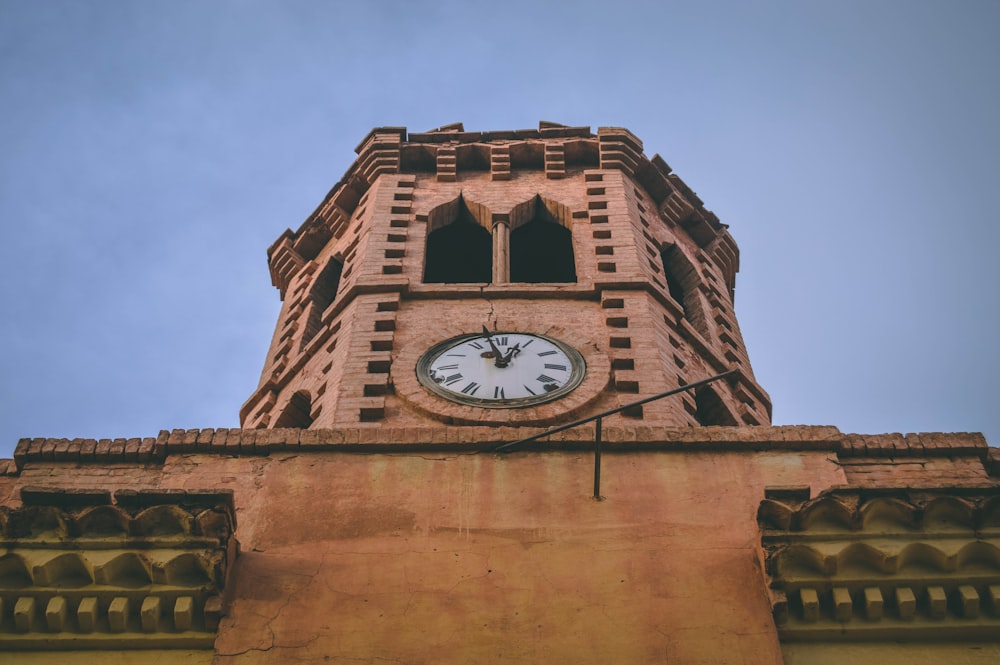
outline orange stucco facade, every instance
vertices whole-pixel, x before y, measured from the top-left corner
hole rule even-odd
[[[188,444],[205,431],[164,433],[150,457],[130,463],[46,461],[41,440],[25,446],[20,473],[3,478],[5,505],[15,505],[21,488],[52,484],[79,489],[186,490],[209,488],[232,490],[240,549],[226,587],[226,609],[218,627],[213,662],[379,662],[568,662],[783,663],[755,515],[768,487],[809,487],[814,495],[828,488],[864,483],[865,465],[893,463],[877,454],[877,445],[893,445],[892,437],[865,437],[871,456],[858,457],[851,448],[856,439],[828,427],[644,429],[607,427],[600,502],[592,497],[593,459],[586,436],[565,434],[529,450],[505,454],[490,452],[511,433],[501,428],[474,444],[407,440],[412,429],[386,429],[381,439],[364,431],[315,430],[307,442],[282,440],[283,430],[241,452],[226,444],[257,431],[210,431],[214,445]],[[980,437],[953,434],[921,448],[926,469],[941,461],[942,473],[925,472],[922,484],[944,488],[995,484],[985,469],[990,457]],[[978,476],[952,477],[947,466],[959,458],[979,465]],[[994,647],[977,643],[966,662],[988,662]],[[804,652],[809,663],[816,645],[794,645],[791,655]],[[917,643],[922,650],[944,647]]]

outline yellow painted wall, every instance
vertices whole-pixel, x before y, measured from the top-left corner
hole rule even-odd
[[[846,643],[794,643],[782,645],[786,665],[843,665],[848,663],[852,665],[995,665],[1000,662],[1000,644],[994,643],[968,644],[910,644],[888,643],[884,644]]]
[[[0,662],[11,665],[211,665],[213,656],[211,651],[163,650],[136,650],[132,651],[87,651],[9,652],[0,654]]]

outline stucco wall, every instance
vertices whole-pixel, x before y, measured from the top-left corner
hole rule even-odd
[[[210,431],[202,454],[200,432],[163,433],[164,453],[129,463],[85,458],[86,442],[80,443],[77,461],[59,461],[62,442],[29,442],[19,449],[19,471],[0,477],[0,504],[16,506],[23,486],[75,488],[233,490],[241,552],[226,589],[231,598],[216,641],[215,663],[353,662],[460,663],[490,662],[601,663],[781,663],[782,658],[763,576],[756,513],[766,486],[810,486],[813,494],[849,482],[852,467],[843,462],[880,454],[882,437],[854,437],[795,428],[691,430],[700,439],[686,443],[684,432],[609,429],[603,467],[601,501],[592,499],[593,455],[587,451],[518,452],[500,456],[441,441],[434,447],[366,445],[272,443],[267,436],[245,439],[246,431]],[[932,436],[920,435],[921,455],[972,455],[982,444],[960,435],[945,437],[939,451]],[[812,646],[786,646],[788,662],[810,662]],[[923,469],[922,483],[944,482],[951,475],[936,467]],[[654,437],[675,443],[648,448],[622,442]],[[372,433],[392,442],[407,432],[386,427]],[[472,427],[482,437],[505,437],[504,432]],[[878,652],[853,645],[859,659]],[[337,431],[315,433],[332,441]],[[256,454],[239,454],[245,444]],[[902,473],[899,482],[918,480]]]
[[[779,663],[781,658],[762,579],[755,514],[765,484],[808,483],[818,487],[844,482],[840,469],[821,452],[718,453],[640,452],[604,455],[602,501],[592,499],[592,455],[578,452],[483,454],[427,453],[419,454],[277,453],[266,458],[171,454],[162,465],[28,464],[17,479],[7,477],[9,501],[22,485],[135,488],[233,488],[242,553],[231,580],[232,602],[217,639],[215,662],[318,662],[326,658],[365,663],[386,659],[410,663],[535,662],[558,663],[738,662]]]
[[[160,480],[164,486],[195,487],[217,484],[235,489],[242,554],[235,572],[234,599],[216,644],[217,663],[319,661],[327,656],[367,663],[389,658],[404,662],[590,662],[779,663],[781,658],[758,560],[759,544],[754,517],[765,484],[811,484],[818,488],[844,482],[839,468],[822,453],[650,453],[605,455],[601,503],[591,499],[592,457],[584,453],[517,453],[506,456],[429,453],[423,455],[281,454],[266,458],[179,457],[168,460]]]

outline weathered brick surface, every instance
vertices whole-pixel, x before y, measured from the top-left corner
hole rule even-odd
[[[990,475],[996,478],[1000,478],[1000,448],[990,448],[986,460],[986,468]]]
[[[896,433],[873,435],[861,435],[855,434],[845,435],[839,453],[843,456],[895,457],[908,456],[969,454],[979,456],[986,455],[987,443],[981,433],[912,433],[904,435]]]
[[[981,459],[977,457],[939,458],[905,456],[894,460],[887,460],[880,458],[848,458],[841,462],[849,485],[863,487],[947,487],[964,485],[995,484],[997,479],[991,479]]]
[[[913,433],[904,435],[893,433],[877,435],[863,435],[851,434],[843,436],[838,451],[849,484],[865,487],[938,487],[967,484],[995,483],[996,479],[990,476],[997,450],[989,447],[980,433]]]

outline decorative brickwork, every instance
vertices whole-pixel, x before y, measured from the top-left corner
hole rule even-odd
[[[775,619],[782,640],[994,640],[1000,633],[1000,485],[988,484],[984,486],[931,489],[851,488],[827,490],[810,501],[808,489],[771,489],[758,509],[766,571],[770,577]]]
[[[551,179],[559,179],[565,177],[566,172],[565,145],[562,143],[545,144],[544,152],[545,172],[547,177]]]
[[[503,181],[510,180],[511,176],[511,171],[510,148],[508,144],[491,145],[490,162],[491,179],[495,181]]]
[[[43,487],[21,487],[22,507],[0,509],[0,650],[212,648],[223,607],[222,596],[237,549],[232,491],[117,491],[113,500],[110,490],[86,490]]]

